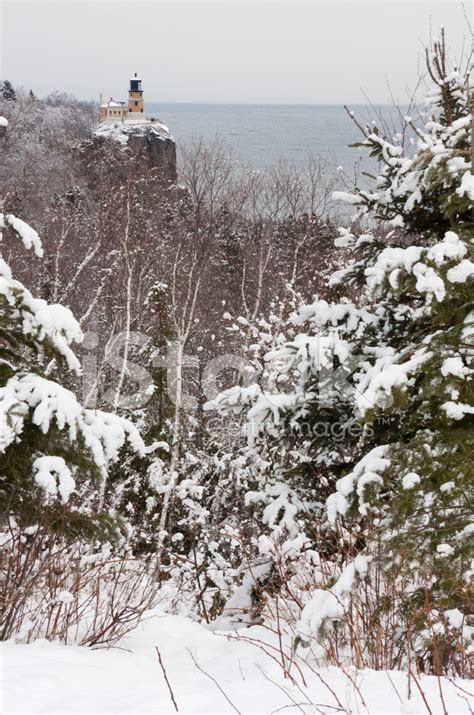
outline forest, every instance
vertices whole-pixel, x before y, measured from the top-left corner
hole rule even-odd
[[[408,673],[422,712],[432,712],[419,682],[429,674],[453,683],[469,676],[472,652],[473,348],[473,247],[472,92],[469,88],[469,60],[460,68],[450,63],[443,31],[425,54],[426,103],[399,110],[395,130],[380,116],[370,123],[348,110],[347,122],[357,122],[361,147],[377,168],[376,174],[347,177],[316,156],[301,168],[282,162],[262,172],[239,165],[223,139],[178,146],[178,181],[151,164],[138,148],[95,134],[97,106],[58,92],[42,99],[4,80],[0,96],[0,366],[1,640],[29,645],[38,640],[96,648],[117,646],[154,612],[183,617],[267,652],[281,670],[283,681],[295,685],[304,663],[314,674],[331,665],[349,674],[354,692],[361,694],[349,673],[365,670]],[[276,646],[262,644],[255,626],[273,635]],[[331,711],[347,712],[336,688]],[[452,712],[441,694],[441,712]]]

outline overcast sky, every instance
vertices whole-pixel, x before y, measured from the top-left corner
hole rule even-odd
[[[308,0],[219,2],[183,1],[59,0],[55,2],[12,0],[1,0],[1,75],[41,96],[54,90],[68,91],[84,99],[97,99],[100,92],[118,99],[125,99],[128,79],[135,70],[142,75],[146,101],[165,102],[286,103],[364,103],[364,90],[375,103],[388,100],[387,77],[396,97],[403,103],[406,85],[414,86],[422,43],[428,42],[430,25],[435,32],[442,23],[446,28],[449,42],[455,53],[460,54],[463,37],[467,40],[467,26],[459,0],[440,2],[403,1],[349,2]]]

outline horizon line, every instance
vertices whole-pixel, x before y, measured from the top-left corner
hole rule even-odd
[[[332,106],[343,107],[346,105],[365,107],[369,107],[373,106],[378,107],[400,107],[408,105],[409,101],[397,103],[388,100],[378,101],[373,100],[369,102],[353,101],[348,100],[311,102],[307,101],[290,102],[280,101],[259,102],[251,101],[238,101],[182,100],[147,100],[145,102],[145,111],[147,105],[161,105],[194,106],[250,106],[266,106],[309,107]],[[79,100],[82,101],[91,101],[98,104],[98,100],[95,99],[91,100]]]

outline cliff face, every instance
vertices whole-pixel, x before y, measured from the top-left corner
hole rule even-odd
[[[95,137],[118,142],[124,146],[128,146],[132,153],[148,163],[150,167],[157,169],[166,181],[173,183],[177,182],[176,143],[168,128],[159,121],[148,121],[142,120],[135,122],[126,121],[114,124],[106,123],[100,125],[94,132]]]

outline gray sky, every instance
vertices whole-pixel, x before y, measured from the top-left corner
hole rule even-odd
[[[143,77],[145,101],[166,102],[323,103],[364,103],[363,89],[375,103],[389,99],[386,81],[388,77],[394,94],[402,102],[406,97],[405,86],[415,86],[420,51],[429,38],[430,23],[435,34],[442,23],[446,28],[449,43],[456,55],[460,54],[463,37],[467,39],[467,26],[459,0],[439,2],[404,1],[350,2],[309,0],[220,2],[142,0],[58,0],[54,2],[13,0],[0,0],[2,17],[0,76],[31,89],[41,96],[54,90],[69,91],[84,99],[96,99],[101,90],[107,98],[125,99],[128,79],[136,70]]]

